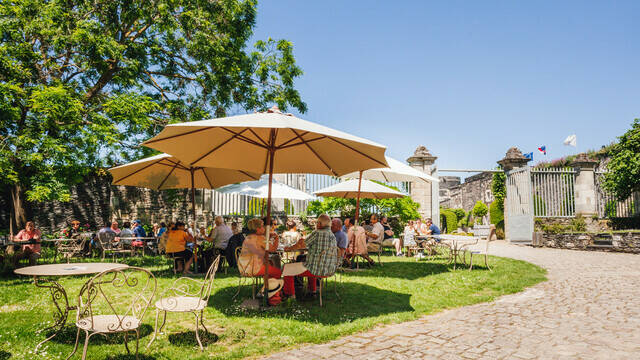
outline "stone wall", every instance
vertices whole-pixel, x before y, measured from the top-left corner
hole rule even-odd
[[[467,211],[471,210],[477,201],[481,201],[489,206],[493,200],[493,195],[491,189],[493,174],[488,172],[484,172],[469,177],[465,179],[464,183],[443,188],[442,187],[440,192],[441,196],[440,205],[444,208],[461,208]],[[453,177],[440,177],[446,184],[455,183]]]
[[[185,220],[192,210],[188,190],[181,190],[155,191],[147,189],[125,186],[112,186],[110,176],[88,176],[83,182],[71,187],[71,200],[67,202],[52,201],[30,204],[30,220],[33,220],[38,228],[45,233],[51,233],[69,226],[71,221],[76,219],[87,224],[93,229],[101,227],[105,221],[116,220],[121,222],[139,219],[146,223],[175,220],[180,219]],[[0,229],[8,229],[11,205],[9,194],[4,192],[0,197]],[[198,220],[211,222],[212,214],[204,212],[200,208]]]
[[[626,233],[566,233],[562,234],[540,233],[536,233],[537,241],[534,241],[534,246],[569,249],[611,251],[635,253],[640,253],[640,232],[628,232]]]

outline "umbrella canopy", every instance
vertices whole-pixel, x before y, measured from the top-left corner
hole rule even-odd
[[[345,198],[364,198],[379,199],[400,198],[406,196],[405,194],[390,188],[368,180],[362,180],[360,185],[358,179],[352,179],[324,188],[313,193],[317,196]]]
[[[260,175],[237,170],[196,167],[193,171],[193,184],[191,177],[191,168],[176,158],[166,154],[161,154],[109,169],[112,176],[114,185],[125,185],[143,187],[156,190],[186,188],[215,188],[234,183],[251,180],[259,179]]]
[[[388,166],[384,157],[385,147],[376,143],[286,114],[281,113],[276,106],[265,112],[208,120],[167,125],[157,136],[144,142],[143,145],[171,154],[191,166],[202,166],[233,169],[262,174],[269,174],[269,187],[267,201],[267,250],[270,245],[269,239],[271,218],[272,182],[274,173],[313,173],[340,176],[350,172]],[[264,283],[268,284],[269,251],[265,251],[264,261],[265,267]]]
[[[229,194],[237,194],[260,198],[268,198],[268,179],[260,179],[260,180],[244,182],[243,183],[228,185],[215,190],[218,192]],[[280,199],[301,200],[313,200],[315,197],[307,193],[274,180],[272,183],[272,198]]]
[[[388,166],[384,157],[385,147],[370,141],[280,112],[277,107],[265,112],[207,120],[167,125],[158,135],[144,142],[143,145],[171,154],[189,165],[243,170],[254,173],[312,173],[339,176],[355,171]]]
[[[414,181],[435,182],[439,182],[438,179],[414,168],[404,163],[389,157],[385,156],[386,160],[390,167],[370,169],[362,172],[362,178],[365,179],[383,182],[395,182]],[[341,176],[343,179],[352,178],[358,178],[360,175],[358,171]]]

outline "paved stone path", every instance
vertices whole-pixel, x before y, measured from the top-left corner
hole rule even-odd
[[[349,358],[374,359],[575,359],[640,359],[640,255],[546,249],[510,245],[500,242],[490,251],[495,255],[525,260],[547,268],[549,281],[543,282],[520,293],[501,297],[497,301],[449,310],[414,321],[378,327],[370,331],[349,336],[321,345],[307,345],[287,352],[271,355],[271,359],[345,359]]]

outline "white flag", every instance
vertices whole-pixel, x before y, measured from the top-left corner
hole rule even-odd
[[[576,144],[577,138],[575,134],[571,135],[570,135],[563,141],[564,145],[567,145],[575,147],[578,145]]]

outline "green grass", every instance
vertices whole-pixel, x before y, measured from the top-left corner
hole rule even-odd
[[[238,300],[231,301],[237,285],[237,272],[216,275],[214,292],[205,311],[205,324],[214,335],[204,336],[206,347],[204,352],[199,351],[193,332],[193,316],[189,314],[169,314],[164,331],[148,350],[144,348],[151,338],[156,311],[151,307],[144,320],[141,342],[141,359],[175,359],[179,358],[202,359],[231,359],[255,356],[286,349],[304,343],[321,343],[349,334],[366,330],[383,323],[403,322],[450,308],[490,301],[501,295],[518,292],[545,279],[545,270],[524,261],[493,257],[489,259],[493,271],[480,267],[470,272],[465,269],[454,270],[442,259],[428,262],[405,258],[383,257],[384,266],[345,274],[339,287],[340,301],[334,293],[333,279],[325,291],[324,307],[320,308],[318,302],[300,303],[291,300],[267,311],[246,310],[240,307],[241,300],[250,297],[250,286],[245,286]],[[29,279],[8,274],[0,279],[0,359],[47,358],[64,358],[71,351],[75,338],[75,328],[71,323],[63,330],[63,334],[46,343],[40,354],[34,356],[32,348],[45,337],[39,330],[52,323],[52,303],[46,290],[36,288]],[[121,337],[113,336],[106,338],[98,336],[91,338],[88,359],[128,359]],[[128,259],[130,265],[144,266],[153,271],[158,281],[159,292],[168,287],[175,278],[166,261],[158,257]],[[88,277],[62,278],[61,281],[70,297],[75,300],[79,290]],[[74,358],[80,358],[81,346]],[[69,319],[76,319],[73,311]]]

